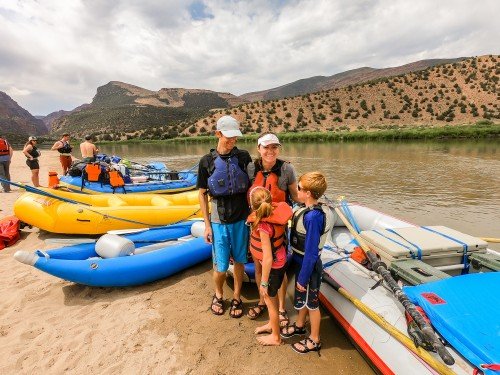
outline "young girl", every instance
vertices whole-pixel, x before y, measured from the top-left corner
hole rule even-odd
[[[270,334],[258,337],[258,342],[263,345],[281,345],[277,293],[282,283],[286,268],[287,254],[285,244],[285,232],[286,224],[292,215],[292,210],[286,202],[273,203],[270,191],[263,187],[256,187],[251,190],[249,195],[252,212],[246,221],[251,224],[250,247],[252,255],[262,266],[262,274],[259,289],[260,293],[263,297],[269,312],[269,322],[255,330],[255,334],[268,333]]]
[[[24,147],[23,152],[27,159],[26,162],[27,165],[30,169],[32,174],[31,179],[34,186],[36,187],[40,186],[39,181],[39,166],[38,157],[42,154],[38,150],[36,146],[37,142],[37,138],[33,136],[30,136],[27,142]]]

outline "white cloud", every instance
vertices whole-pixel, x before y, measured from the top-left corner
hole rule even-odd
[[[16,1],[0,0],[0,91],[7,91],[20,104],[34,114],[44,114],[61,109],[70,109],[91,100],[97,87],[112,80],[119,80],[153,90],[165,87],[205,88],[237,94],[274,87],[299,79],[317,75],[330,75],[349,69],[365,66],[380,67],[395,66],[422,59],[497,54],[500,25],[495,18],[500,12],[500,2],[493,0],[476,1],[470,0],[369,1],[297,0],[293,1],[275,0],[232,1],[226,0],[157,1],[153,0],[115,1]]]
[[[16,87],[10,87],[5,91],[9,96],[14,97],[20,97],[30,95],[32,92],[28,90],[24,89],[20,89]]]

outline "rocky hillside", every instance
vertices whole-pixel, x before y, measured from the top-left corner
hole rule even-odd
[[[225,108],[243,103],[242,99],[227,93],[219,93],[207,90],[177,88],[173,89],[162,89],[157,92],[120,82],[113,81],[98,88],[91,104],[80,110],[61,117],[52,122],[52,133],[57,134],[67,131],[76,135],[92,133],[99,139],[107,140],[140,137],[170,138],[177,136],[192,120],[209,113],[209,110],[216,108]]]
[[[361,129],[370,130],[405,127],[451,125],[456,124],[473,123],[482,119],[490,119],[497,122],[500,118],[500,94],[498,86],[500,71],[500,57],[496,55],[467,58],[457,62],[439,65],[415,72],[400,75],[390,78],[383,78],[361,84],[327,90],[284,99],[264,101],[246,104],[224,110],[219,110],[206,117],[199,120],[185,130],[184,135],[213,133],[217,119],[224,114],[231,114],[240,121],[245,132],[250,133],[259,133],[269,130],[277,132],[324,131],[335,131]]]
[[[364,67],[343,72],[328,77],[322,76],[318,76],[299,80],[279,87],[261,91],[244,94],[239,97],[252,102],[257,101],[279,99],[290,97],[326,90],[344,87],[350,85],[354,85],[373,80],[383,78],[390,77],[426,69],[438,65],[457,62],[463,60],[463,58],[456,58],[454,59],[437,59],[423,60],[400,66],[380,69]]]
[[[62,117],[70,115],[72,113],[77,112],[88,107],[90,105],[88,104],[84,104],[70,111],[61,110],[54,112],[51,113],[45,116],[36,117],[41,119],[44,123],[47,128],[50,132],[52,129],[52,123]]]
[[[0,133],[1,133],[8,137],[11,142],[25,141],[29,135],[43,135],[48,133],[48,130],[45,126],[42,120],[36,118],[27,111],[18,105],[10,96],[5,93],[0,91]]]

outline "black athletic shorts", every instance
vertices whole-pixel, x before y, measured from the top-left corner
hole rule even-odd
[[[26,162],[27,166],[31,169],[30,170],[40,169],[38,159],[34,159],[34,160],[27,159]]]
[[[278,291],[282,284],[286,270],[286,263],[284,266],[278,269],[271,269],[269,277],[268,295],[271,297],[275,297],[276,296]]]
[[[299,310],[306,307],[310,310],[314,310],[319,308],[319,291],[321,284],[323,268],[321,259],[318,259],[311,275],[309,281],[305,287],[306,291],[302,292],[296,289],[296,284],[295,286],[294,307],[295,309]],[[292,261],[291,270],[295,275],[295,284],[298,278],[299,272],[300,274],[301,265],[297,263]]]

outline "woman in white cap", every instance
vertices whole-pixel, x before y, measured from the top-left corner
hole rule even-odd
[[[268,189],[271,193],[273,203],[286,202],[292,205],[292,200],[296,202],[301,202],[298,196],[297,181],[295,170],[292,164],[288,162],[278,158],[281,150],[281,144],[276,134],[270,132],[259,135],[257,149],[260,156],[252,163],[250,163],[247,169],[252,185],[249,191],[256,186],[262,186]],[[278,293],[280,326],[286,326],[289,322],[289,318],[285,306],[287,279],[286,276]],[[250,308],[247,317],[253,320],[260,316],[266,309],[263,296],[261,294],[258,304]],[[255,276],[257,285],[261,284],[262,268],[260,262],[254,260],[255,268]]]
[[[30,169],[32,174],[31,179],[35,187],[40,186],[39,181],[39,166],[38,157],[42,154],[38,150],[36,146],[37,142],[37,137],[31,135],[28,140],[23,149],[23,153],[27,158],[26,163]]]

